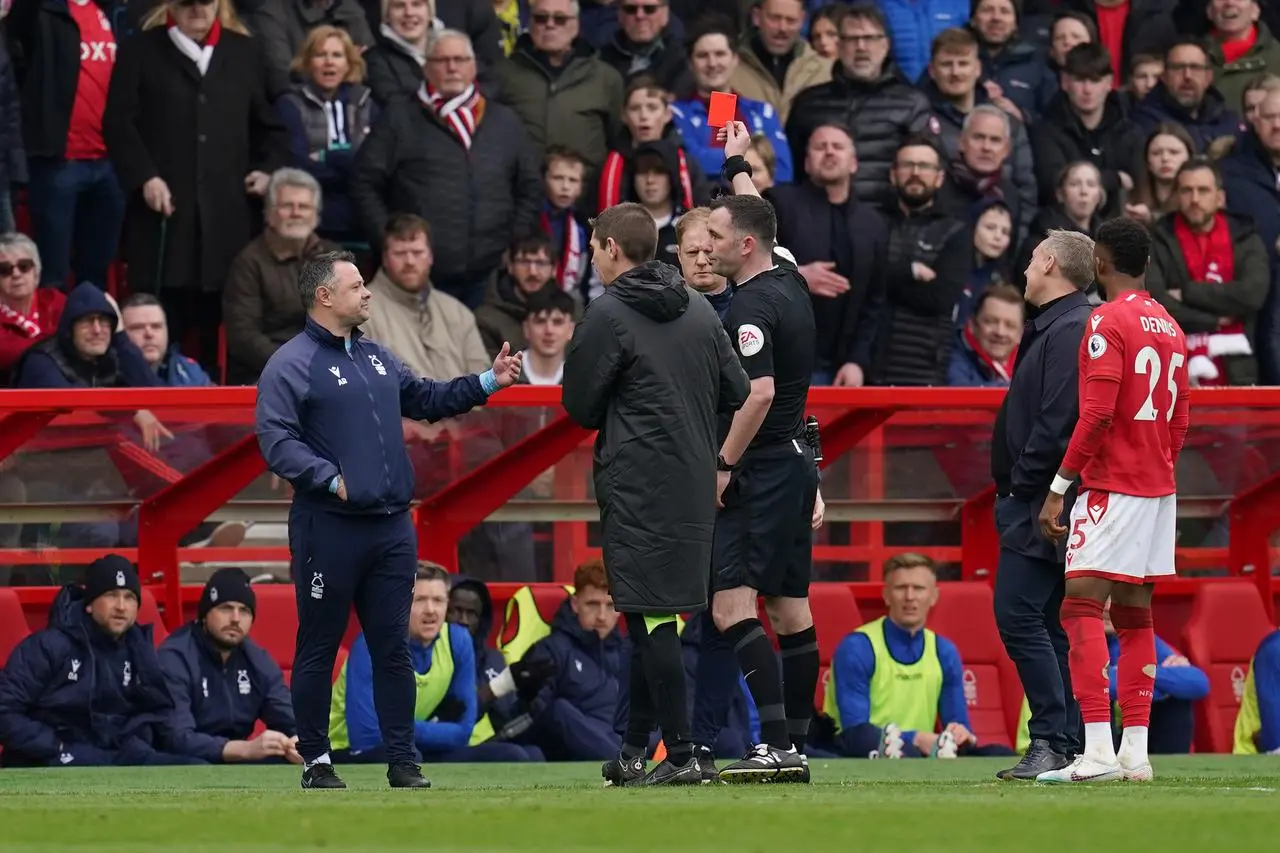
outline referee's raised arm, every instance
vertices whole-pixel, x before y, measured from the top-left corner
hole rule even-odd
[[[297,750],[303,762],[302,788],[315,789],[345,788],[332,766],[344,750],[331,753],[330,726],[331,679],[336,655],[354,605],[372,663],[375,703],[382,743],[375,749],[361,749],[360,761],[386,760],[391,787],[430,787],[418,768],[414,739],[415,679],[408,646],[408,623],[417,562],[416,534],[409,512],[415,478],[402,437],[402,418],[437,420],[462,414],[518,379],[523,358],[504,345],[491,370],[442,382],[414,377],[390,351],[363,336],[358,326],[368,320],[371,295],[349,252],[330,252],[308,260],[300,275],[299,294],[307,315],[304,330],[275,352],[260,377],[254,429],[269,469],[295,487],[289,518],[291,572],[297,591],[299,625],[291,687],[298,734]],[[349,728],[347,719],[337,721],[334,736],[345,742]]]

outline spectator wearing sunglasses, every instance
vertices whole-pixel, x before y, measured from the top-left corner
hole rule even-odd
[[[623,0],[618,5],[619,28],[610,41],[601,48],[600,58],[617,70],[627,82],[642,74],[652,75],[668,92],[684,92],[690,87],[689,64],[682,40],[674,28],[668,0]]]
[[[56,288],[38,288],[41,271],[40,255],[35,243],[23,233],[8,233],[0,236],[0,382],[7,387],[12,369],[24,352],[33,345],[52,336],[56,332],[65,304],[64,294]]]
[[[514,109],[527,129],[534,145],[534,156],[540,161],[546,148],[558,145],[578,151],[587,165],[585,186],[597,186],[603,161],[621,132],[625,87],[620,74],[600,58],[596,51],[580,36],[580,9],[577,0],[532,0],[529,32],[519,37],[514,54],[498,63],[499,100]]]

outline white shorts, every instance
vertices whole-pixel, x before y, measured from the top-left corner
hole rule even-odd
[[[1066,554],[1066,571],[1068,576],[1093,576],[1120,582],[1141,584],[1160,577],[1175,576],[1174,556],[1176,537],[1176,495],[1148,497],[1085,490],[1077,497],[1071,513]]]

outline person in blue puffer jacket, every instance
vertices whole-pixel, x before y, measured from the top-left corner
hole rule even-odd
[[[931,59],[933,42],[939,33],[950,28],[963,27],[970,18],[971,0],[875,0],[875,4],[882,10],[889,25],[892,58],[904,75],[914,84],[921,82],[923,74]]]
[[[597,560],[580,566],[574,576],[574,593],[556,611],[550,635],[532,647],[523,660],[549,659],[555,662],[556,677],[549,679],[529,705],[535,726],[528,735],[542,750],[548,760],[607,760],[618,756],[622,739],[614,728],[622,684],[629,679],[630,644],[617,627],[619,614],[614,611],[603,564]]]
[[[136,624],[142,588],[135,567],[121,555],[108,554],[89,565],[83,586],[70,584],[60,589],[51,609],[48,627],[29,636],[13,651],[0,675],[0,763],[8,767],[202,764],[206,762],[166,752],[173,741],[170,721],[174,706],[158,661],[150,625]]]
[[[671,105],[672,121],[682,140],[684,149],[694,158],[705,175],[719,175],[724,160],[724,150],[713,143],[714,130],[707,125],[709,101],[712,92],[731,92],[729,80],[738,68],[739,60],[731,23],[723,18],[703,19],[691,33],[688,41],[690,65],[695,86],[692,97],[679,100]],[[753,136],[760,134],[769,139],[775,150],[776,162],[773,176],[775,183],[789,183],[795,178],[791,153],[781,120],[772,104],[739,96],[736,101],[737,113],[733,120],[744,122]]]

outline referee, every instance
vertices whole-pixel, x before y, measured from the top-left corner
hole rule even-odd
[[[725,322],[751,383],[749,399],[735,415],[720,450],[717,481],[718,505],[712,564],[712,618],[718,638],[733,648],[759,713],[762,741],[742,759],[720,770],[719,779],[729,782],[809,782],[809,767],[801,750],[809,727],[819,670],[818,645],[808,601],[812,564],[812,535],[819,482],[814,455],[805,438],[804,415],[815,358],[815,320],[806,283],[794,264],[774,257],[778,221],[771,205],[754,193],[745,159],[749,135],[743,123],[733,122],[724,130],[726,158],[724,173],[739,194],[715,201],[708,223],[715,272],[732,280],[735,291]],[[757,616],[757,596],[765,595],[767,611],[778,636],[781,666]]]
[[[395,788],[429,788],[417,765],[413,737],[415,682],[407,644],[408,622],[417,558],[415,531],[408,510],[415,481],[402,436],[402,417],[435,422],[467,412],[519,378],[522,360],[505,343],[491,370],[441,383],[414,376],[390,351],[363,337],[357,326],[368,320],[371,294],[348,252],[318,254],[303,267],[298,288],[307,315],[304,330],[274,353],[259,379],[254,431],[269,469],[294,487],[288,532],[299,622],[291,689],[298,736],[297,748],[303,760],[302,788],[346,788],[331,766],[328,731],[332,670],[353,604],[370,649],[374,679],[374,701],[388,755],[388,783]]]

